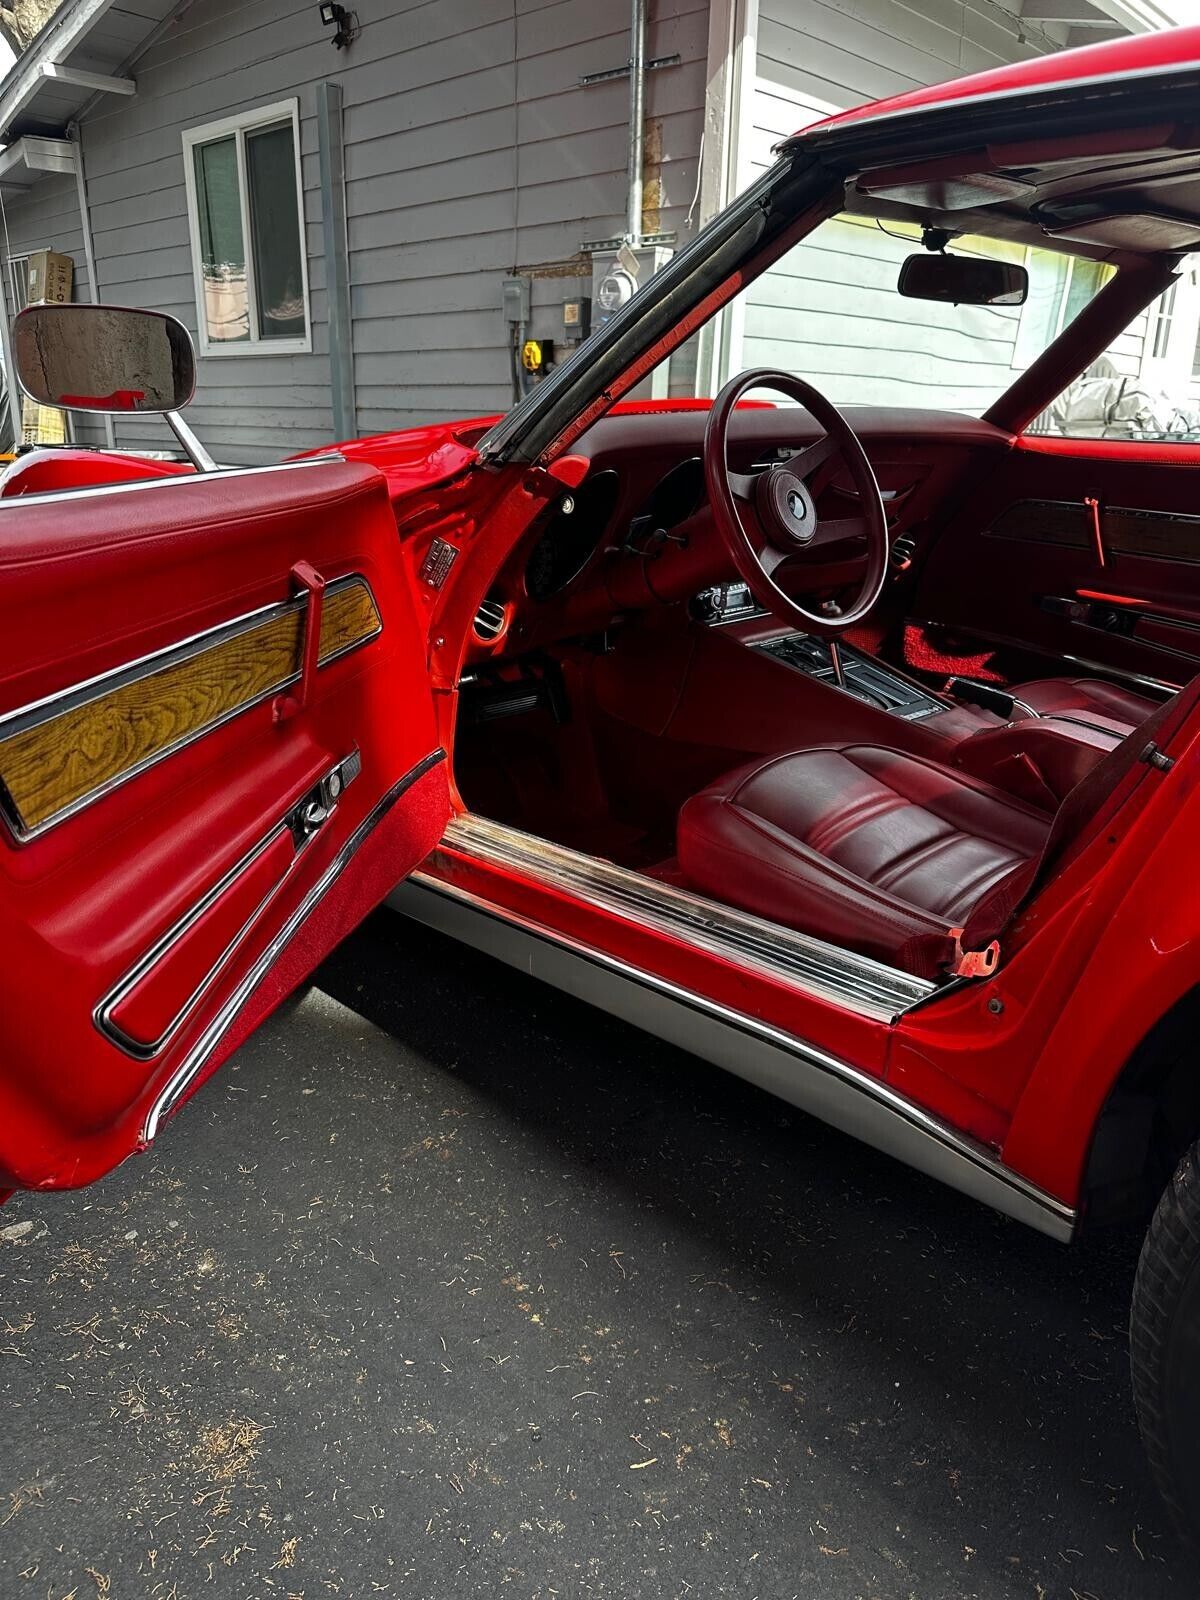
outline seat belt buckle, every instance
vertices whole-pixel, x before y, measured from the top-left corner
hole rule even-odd
[[[949,937],[954,941],[954,953],[951,968],[952,975],[959,978],[989,978],[997,969],[1000,957],[1000,945],[998,940],[993,939],[982,950],[968,951],[963,949],[962,940],[965,929],[960,927],[949,929]]]

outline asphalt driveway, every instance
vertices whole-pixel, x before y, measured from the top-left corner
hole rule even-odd
[[[1145,1474],[1129,1404],[1124,1330],[1133,1257],[1128,1241],[1069,1252],[923,1180],[683,1054],[383,912],[334,957],[309,995],[276,1017],[141,1156],[88,1192],[14,1200],[0,1212],[0,1595],[6,1600],[370,1597],[680,1597],[1154,1600],[1193,1594]]]

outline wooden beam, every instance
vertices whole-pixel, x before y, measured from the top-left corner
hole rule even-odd
[[[135,79],[101,74],[55,62],[42,62],[39,70],[41,78],[84,88],[97,93],[109,93],[131,96],[137,92]]]

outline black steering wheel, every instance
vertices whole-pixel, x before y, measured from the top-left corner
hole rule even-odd
[[[753,369],[727,382],[712,405],[705,432],[703,460],[709,506],[738,572],[759,604],[782,620],[806,632],[832,636],[864,620],[879,598],[887,574],[889,543],[887,519],[877,480],[859,439],[842,413],[810,384],[781,370]],[[754,475],[732,472],[728,463],[728,433],[734,409],[747,390],[770,387],[800,403],[825,431],[819,441]],[[857,592],[851,599],[826,600],[819,611],[809,611],[774,581],[777,570],[788,561],[794,570],[808,556],[828,566],[847,561],[864,568]],[[838,457],[847,470],[859,503],[858,515],[844,518],[819,518],[811,478]]]

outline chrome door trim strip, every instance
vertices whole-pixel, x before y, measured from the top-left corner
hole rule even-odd
[[[306,829],[303,810],[329,792],[330,780],[337,776],[337,794],[341,793],[361,772],[361,757],[357,749],[328,767],[284,816],[187,910],[117,982],[93,1010],[93,1021],[98,1030],[121,1050],[136,1060],[149,1061],[162,1053],[190,1017],[240,945],[243,939],[285,886],[314,838],[337,810],[336,798],[324,806],[319,826]],[[176,1012],[161,1036],[149,1044],[126,1034],[115,1021],[113,1015],[121,1003],[218,900],[281,836],[290,833],[295,843],[294,853],[284,872],[240,926]]]
[[[473,814],[452,818],[439,847],[457,851],[470,858],[507,868],[640,926],[686,940],[689,944],[756,973],[764,973],[874,1020],[888,1022],[915,1003],[937,993],[937,985],[874,960],[621,867]]]
[[[287,613],[306,610],[309,598],[306,593],[260,607],[71,686],[0,715],[0,740],[40,726],[120,689],[203,654]],[[193,729],[108,779],[34,826],[26,825],[0,779],[0,817],[17,845],[27,844],[197,740],[208,736],[229,722],[299,682],[301,675],[298,671],[197,728]],[[326,598],[358,585],[365,589],[380,624],[372,631],[320,659],[321,670],[376,639],[384,631],[380,610],[368,578],[356,572],[329,581],[325,590]]]
[[[138,493],[158,488],[182,486],[199,483],[211,490],[214,475],[209,473],[188,472],[126,482],[96,484],[61,490],[51,490],[25,495],[0,496],[0,516],[8,509],[51,503],[58,505],[95,496]],[[337,452],[325,452],[319,455],[296,460],[253,467],[216,467],[221,481],[332,464],[345,464],[345,457]],[[115,454],[136,455],[136,451],[108,451],[96,452],[108,456]]]
[[[773,1093],[793,1106],[971,1197],[1064,1243],[1073,1238],[1077,1211],[1006,1165],[995,1153],[878,1080],[800,1038],[578,942],[419,870],[392,892],[387,903],[404,914],[572,994]]]
[[[148,1112],[142,1130],[142,1144],[150,1143],[189,1085],[212,1056],[249,998],[291,941],[303,923],[336,882],[368,837],[413,785],[447,758],[445,750],[439,747],[424,757],[386,792],[347,841],[220,1008],[185,1057],[158,1092]]]

